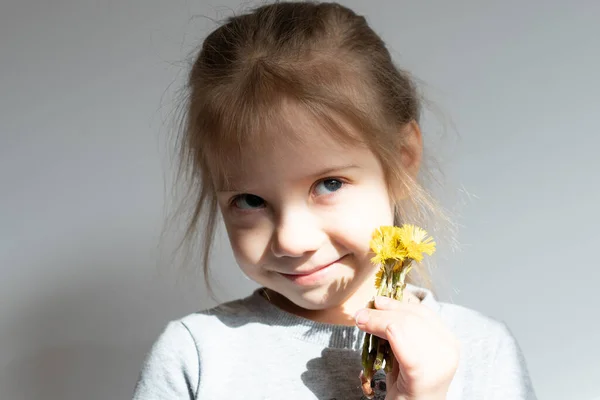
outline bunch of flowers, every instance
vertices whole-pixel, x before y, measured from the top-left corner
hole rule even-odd
[[[435,251],[435,243],[425,230],[410,224],[405,224],[400,227],[394,226],[382,226],[375,230],[370,241],[370,247],[375,255],[371,261],[375,264],[380,266],[375,278],[375,287],[378,295],[392,298],[399,301],[403,300],[403,291],[406,286],[406,277],[413,266],[413,261],[421,262],[425,254],[432,255]],[[391,372],[394,362],[394,355],[387,340],[366,333],[362,350],[362,366],[361,381],[364,394],[370,399],[374,395],[371,386],[371,381],[375,371],[384,368],[386,373]],[[367,307],[375,308],[372,300]]]

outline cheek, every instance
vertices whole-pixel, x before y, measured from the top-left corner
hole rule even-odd
[[[352,247],[358,251],[369,252],[369,244],[373,231],[381,225],[393,225],[393,213],[385,192],[378,195],[373,195],[373,190],[360,196],[354,196],[351,200],[346,202],[336,217],[336,221],[333,228],[336,230],[336,236],[344,238],[347,246]]]
[[[228,225],[227,230],[230,243],[232,250],[237,262],[242,266],[255,265],[260,263],[262,258],[269,243],[271,234],[269,229],[265,229],[265,227],[251,228],[253,229],[244,228]]]

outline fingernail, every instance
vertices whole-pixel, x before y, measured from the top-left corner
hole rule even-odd
[[[361,309],[363,310],[358,311],[356,315],[355,316],[355,320],[358,325],[362,325],[366,324],[367,321],[368,323],[369,317],[369,311],[365,309]]]
[[[381,306],[387,305],[390,301],[390,298],[383,296],[376,296],[376,300],[375,298],[376,304],[377,304]]]

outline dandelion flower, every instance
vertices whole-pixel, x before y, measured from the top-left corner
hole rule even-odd
[[[406,224],[398,229],[397,235],[405,250],[407,258],[413,259],[418,262],[423,261],[423,252],[431,256],[435,251],[436,244],[431,237],[429,237],[426,231],[419,227],[410,224]]]
[[[402,260],[407,256],[399,237],[397,227],[391,226],[382,226],[373,233],[370,243],[370,248],[376,255],[370,260],[375,264],[384,264],[390,260]]]

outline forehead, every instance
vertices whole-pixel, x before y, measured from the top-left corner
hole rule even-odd
[[[211,167],[213,179],[218,189],[233,189],[258,180],[271,178],[300,180],[328,169],[334,169],[359,164],[370,154],[360,134],[341,118],[328,121],[321,120],[300,107],[287,107],[259,132],[251,132],[241,141],[239,146],[232,146],[221,150],[219,160],[213,160]]]

